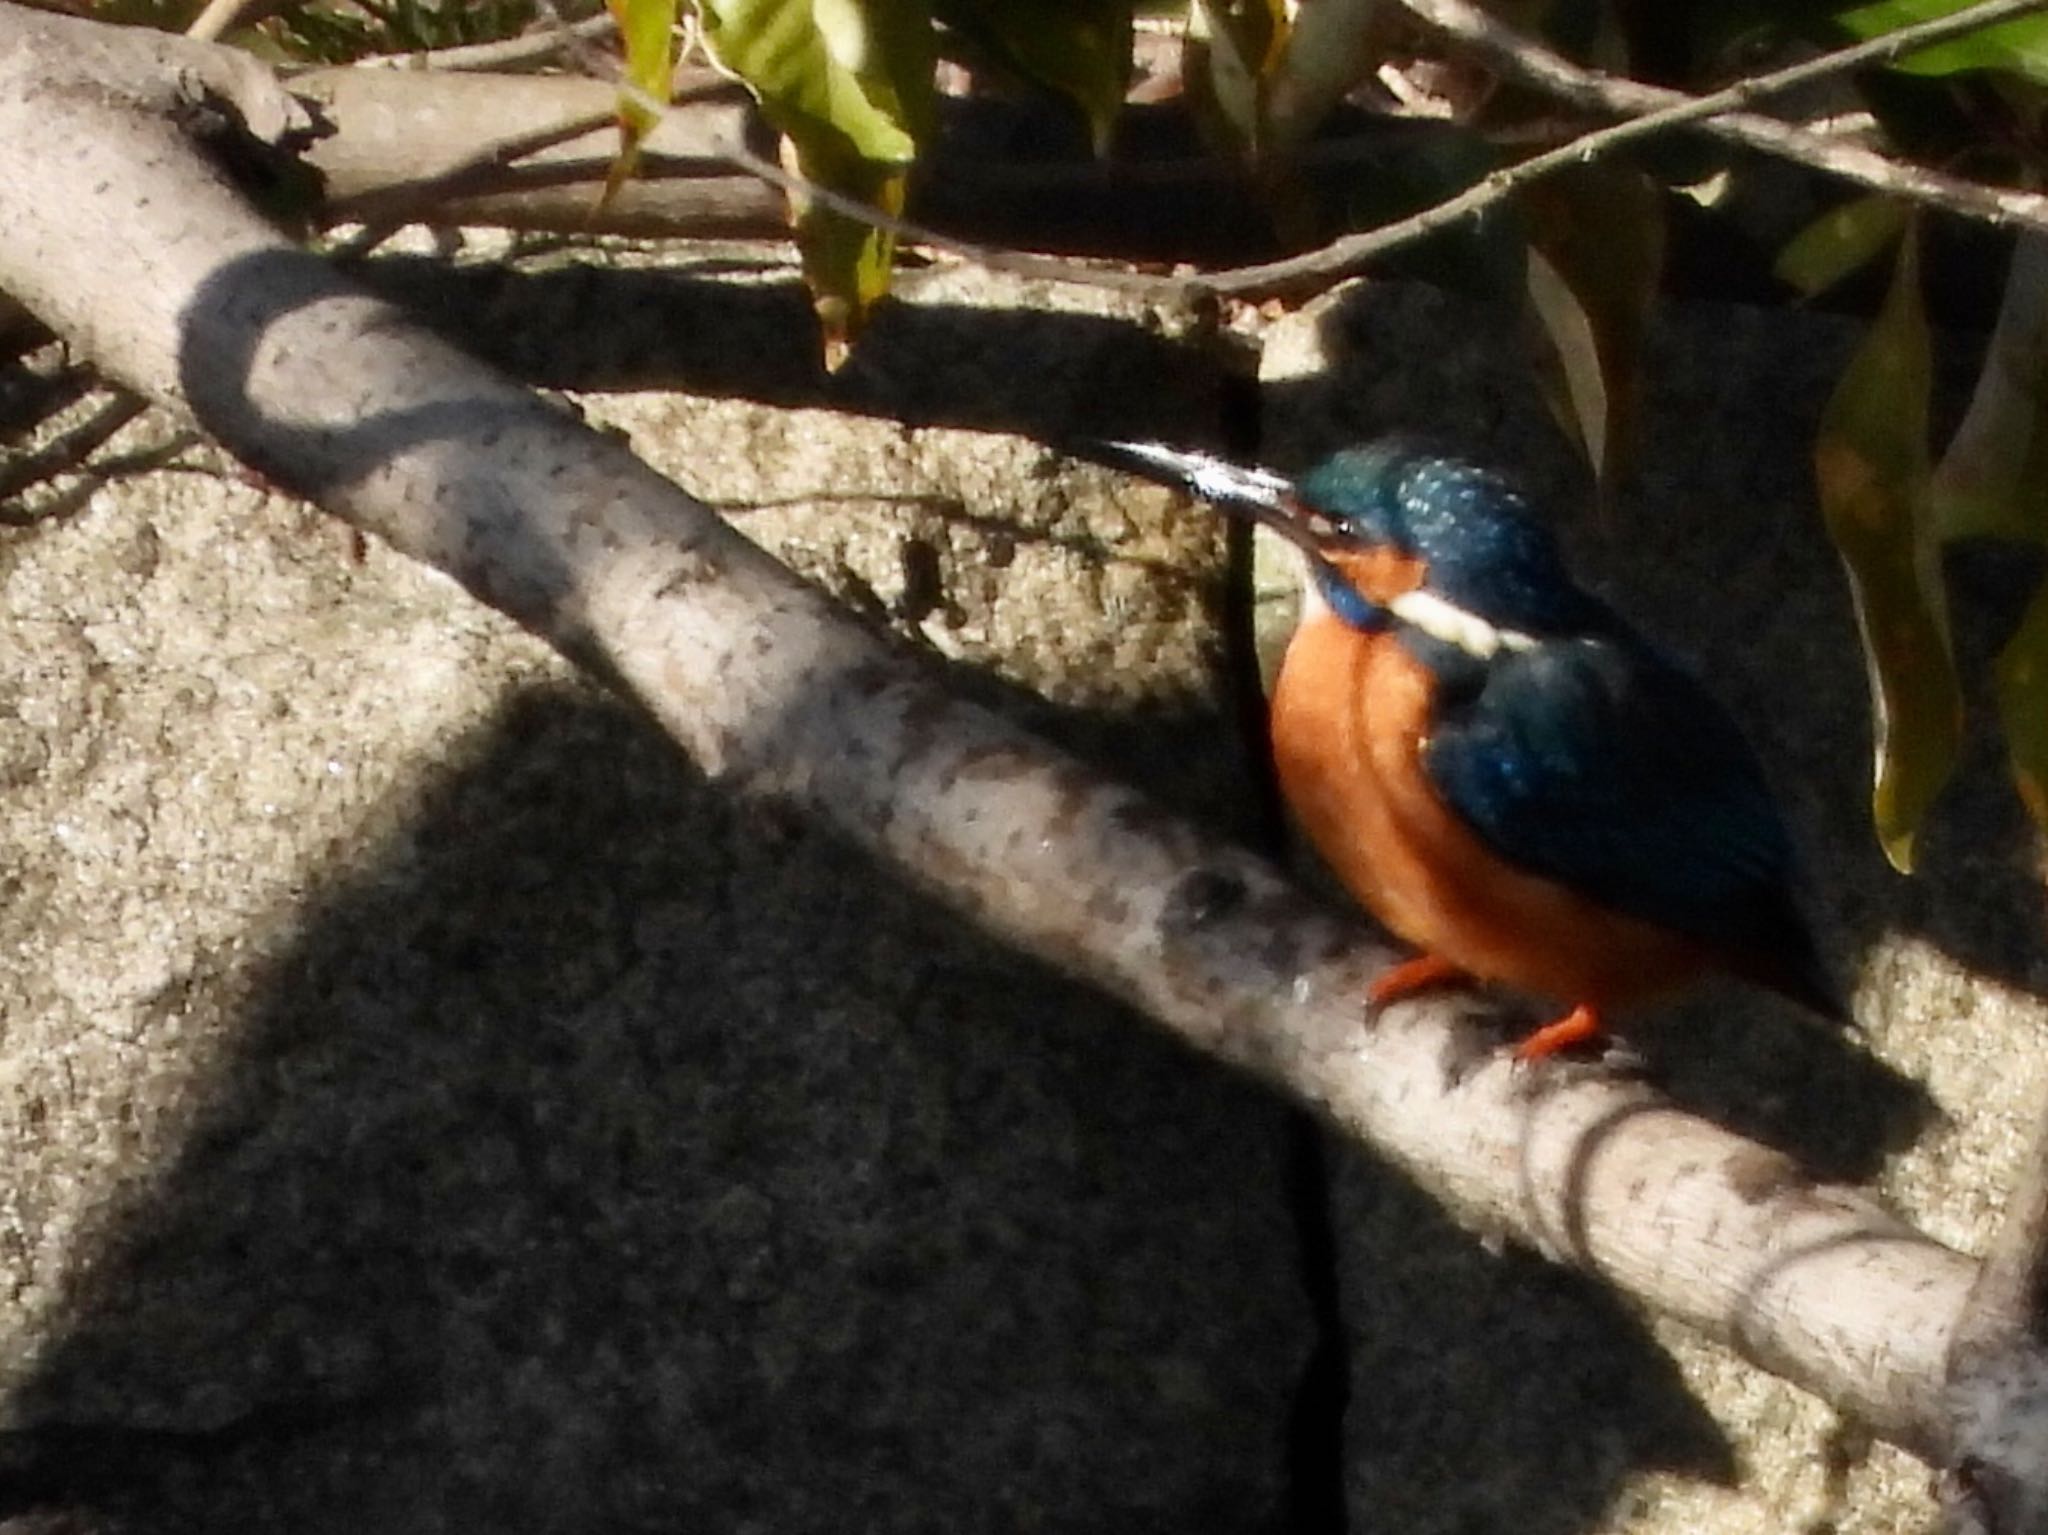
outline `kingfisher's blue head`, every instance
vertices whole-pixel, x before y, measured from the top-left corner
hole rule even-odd
[[[1343,569],[1345,546],[1395,553],[1418,563],[1420,588],[1505,630],[1544,632],[1584,627],[1594,603],[1572,580],[1551,533],[1537,518],[1526,496],[1501,476],[1469,462],[1425,452],[1397,439],[1338,451],[1303,474],[1294,487],[1295,499],[1331,526],[1333,536],[1320,540],[1328,557]]]
[[[1339,451],[1292,481],[1273,473],[1150,444],[1111,444],[1117,462],[1178,485],[1220,508],[1250,516],[1302,548],[1322,598],[1337,617],[1360,628],[1381,629],[1396,621],[1451,645],[1485,654],[1524,637],[1603,628],[1606,609],[1572,582],[1555,542],[1520,491],[1491,471],[1392,439]]]

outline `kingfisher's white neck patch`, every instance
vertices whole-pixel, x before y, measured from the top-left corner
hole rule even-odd
[[[1479,660],[1489,660],[1503,651],[1527,651],[1539,646],[1539,638],[1522,631],[1500,627],[1474,613],[1432,593],[1419,589],[1398,595],[1384,605],[1395,620]],[[1298,548],[1288,547],[1296,560],[1300,581],[1300,623],[1324,618],[1340,621],[1323,593],[1310,562]]]
[[[1437,641],[1448,644],[1477,659],[1488,660],[1503,651],[1533,650],[1540,641],[1525,632],[1500,627],[1472,612],[1424,590],[1419,589],[1396,596],[1386,605],[1395,618]]]

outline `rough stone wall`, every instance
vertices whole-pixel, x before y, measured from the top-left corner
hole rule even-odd
[[[0,538],[0,1136],[10,1168],[0,1199],[0,1515],[67,1517],[87,1529],[1271,1530],[1298,1527],[1341,1480],[1353,1531],[1892,1531],[1925,1515],[1920,1468],[1842,1432],[1816,1403],[1569,1274],[1462,1233],[1361,1147],[1322,1146],[1334,1255],[1316,1253],[1315,1153],[1294,1110],[1157,1037],[1123,1010],[981,939],[890,872],[787,814],[733,803],[632,712],[444,581],[230,477],[170,472],[109,488],[74,518]],[[1197,814],[1249,835],[1257,821],[1221,675],[1219,546],[1208,520],[1037,447],[1077,431],[1210,440],[1219,428],[1217,352],[1130,308],[941,271],[924,275],[836,381],[810,367],[799,299],[779,273],[406,278],[416,299],[585,411],[959,682]],[[1704,674],[1757,737],[1814,860],[1816,910],[1871,1032],[1868,1048],[1818,1037],[1764,999],[1720,989],[1643,1022],[1642,1047],[1680,1098],[1887,1192],[1944,1239],[1976,1243],[2042,1092],[2038,870],[1985,734],[1909,885],[1885,872],[1865,827],[1865,712],[1846,599],[1811,510],[1805,454],[1849,333],[1833,321],[1681,310],[1657,340],[1643,471],[1605,514],[1568,525],[1582,569]],[[1493,313],[1416,290],[1372,289],[1275,322],[1265,337],[1267,445],[1283,463],[1373,429],[1426,427],[1528,474],[1572,509],[1589,505]],[[1332,1279],[1342,1308],[1352,1388],[1339,1457],[1293,1408]],[[2001,575],[1960,572],[1996,611]]]
[[[0,970],[0,1282],[0,1514],[62,1509],[96,1527],[314,1530],[1272,1528],[1284,1517],[1286,1416],[1308,1339],[1286,1172],[1295,1111],[1155,1035],[1123,1010],[989,943],[867,858],[786,814],[731,802],[637,716],[447,582],[231,478],[182,472],[116,487],[76,516],[0,543],[6,967]],[[1084,476],[1023,439],[752,400],[632,393],[587,402],[665,469],[972,685],[1215,820],[1234,821],[1243,760],[1222,720],[1214,638],[1218,544],[1208,518],[1147,493],[1105,506]],[[874,338],[864,389],[898,366],[939,399],[1085,414],[1098,390],[1198,404],[1205,384],[1079,351],[1056,313],[1030,348],[980,349],[979,320],[1030,332],[1013,290],[936,293]],[[785,285],[776,360],[806,345],[799,298]],[[1143,317],[1092,307],[1071,317],[1100,343]]]

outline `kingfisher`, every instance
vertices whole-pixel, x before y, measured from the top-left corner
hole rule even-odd
[[[1374,1011],[1430,987],[1472,978],[1547,998],[1565,1011],[1521,1041],[1514,1054],[1527,1063],[1601,1036],[1607,1014],[1670,993],[1715,967],[1780,993],[1829,1022],[1848,1022],[1794,900],[1794,848],[1754,753],[1733,721],[1699,683],[1571,577],[1554,539],[1523,494],[1502,477],[1474,464],[1395,439],[1342,450],[1296,479],[1151,442],[1107,443],[1106,460],[1273,529],[1301,554],[1304,606],[1270,694],[1270,738],[1280,788],[1295,818],[1340,883],[1392,933],[1421,951],[1374,982],[1368,1000]]]

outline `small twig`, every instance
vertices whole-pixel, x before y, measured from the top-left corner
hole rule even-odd
[[[492,42],[372,57],[359,61],[355,67],[415,69],[450,72],[515,72],[544,64],[569,51],[572,43],[588,43],[610,36],[616,28],[609,14],[601,13],[578,21],[550,25],[521,36]]]
[[[253,25],[280,8],[285,0],[210,0],[198,17],[188,27],[185,36],[198,40],[213,41],[238,24]]]
[[[2042,8],[2041,0],[1998,0],[1839,50],[1700,98],[1583,68],[1505,27],[1468,0],[1402,0],[1413,13],[1481,54],[1487,61],[1530,86],[1588,111],[1629,115],[1637,132],[1683,123],[1723,139],[1845,179],[1980,219],[2048,228],[2048,199],[2032,193],[1986,186],[1882,155],[1853,141],[1836,121],[1800,125],[1726,108],[1727,103],[1752,101],[1938,41],[1941,37]],[[1860,130],[1865,120],[1857,114],[1847,124]]]
[[[616,115],[610,111],[583,116],[489,144],[464,162],[435,175],[379,189],[375,194],[351,200],[339,200],[328,210],[336,219],[359,220],[366,226],[359,234],[330,252],[339,258],[357,258],[367,254],[423,207],[442,203],[456,197],[492,191],[503,171],[524,159],[613,125]]]
[[[1873,64],[1889,63],[1905,54],[2048,7],[2048,0],[1981,0],[1978,4],[1780,68],[1764,75],[1740,79],[1711,95],[1687,98],[1680,92],[1636,85],[1632,95],[1645,105],[1655,96],[1666,103],[1652,112],[1658,128],[1725,113],[1814,82]],[[1468,0],[1400,0],[1408,10],[1439,29],[1484,48],[1491,56],[1515,58],[1530,71],[1530,79],[1540,70],[1546,89],[1603,77],[1577,66],[1504,26]],[[1624,108],[1641,112],[1643,104]]]
[[[88,419],[60,434],[45,446],[0,468],[0,524],[21,525],[38,521],[52,511],[46,507],[30,513],[15,503],[26,491],[61,474],[83,470],[87,457],[148,408],[148,400],[122,389],[100,405]]]
[[[27,358],[25,348],[15,356],[0,358],[0,444],[29,432],[86,397],[99,383],[91,368],[70,363],[65,356]]]

